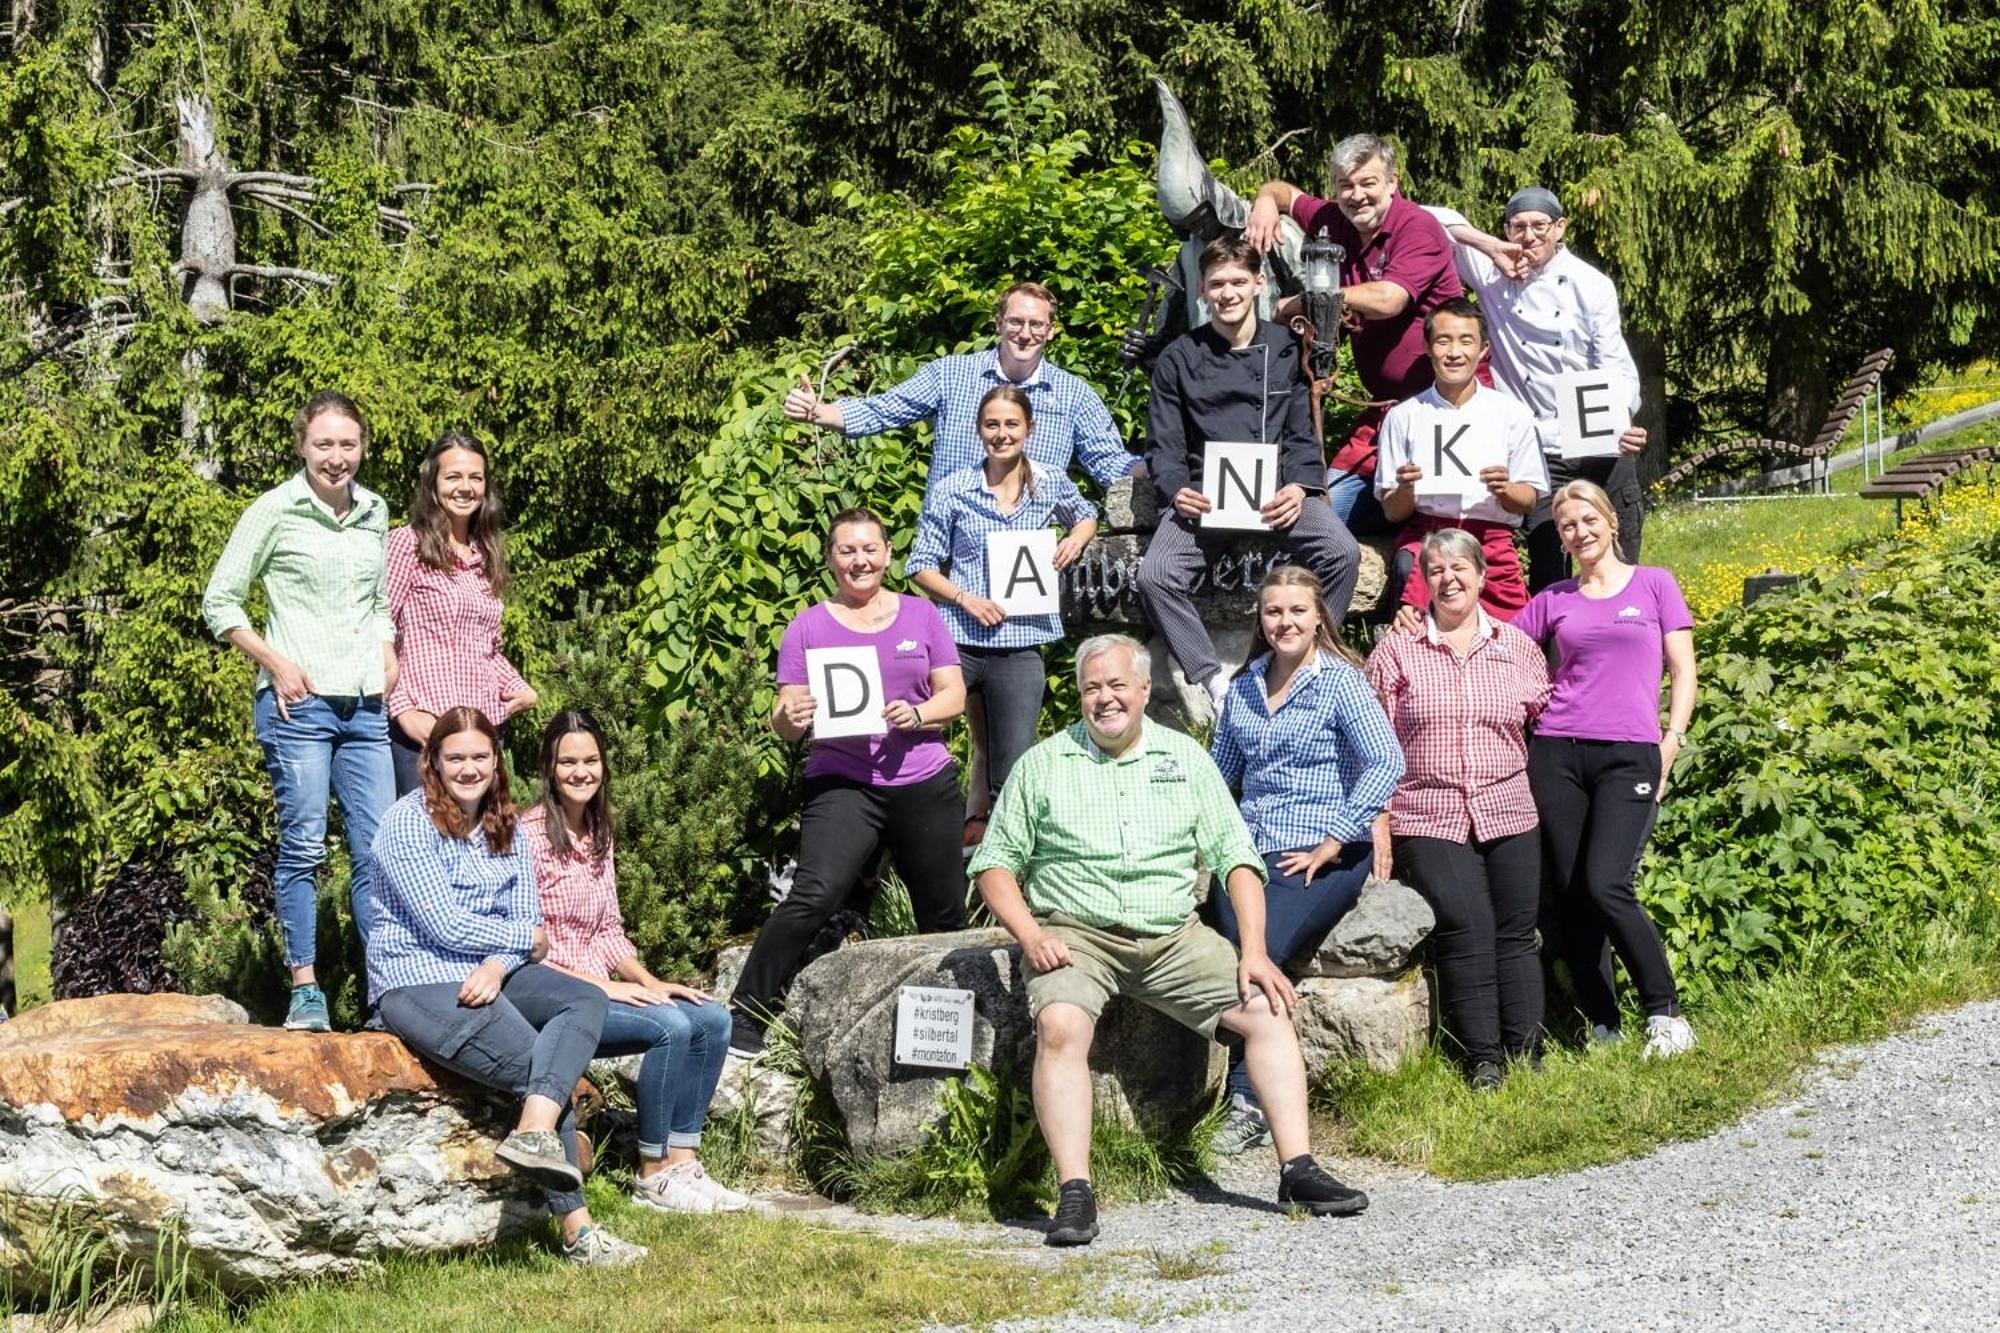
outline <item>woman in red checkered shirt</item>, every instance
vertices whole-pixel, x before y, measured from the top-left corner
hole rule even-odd
[[[1370,658],[1368,671],[1406,753],[1406,772],[1387,810],[1396,867],[1434,909],[1435,960],[1447,1029],[1461,1046],[1461,1060],[1473,1088],[1498,1087],[1508,1059],[1536,1057],[1544,1002],[1541,965],[1535,944],[1541,873],[1538,815],[1528,780],[1525,729],[1546,705],[1551,685],[1544,653],[1525,633],[1491,617],[1478,605],[1487,570],[1480,540],[1460,528],[1431,532],[1420,547],[1419,567],[1430,595],[1430,608],[1415,633],[1386,633]],[[1391,851],[1378,840],[1377,874],[1388,875]]]
[[[659,1211],[700,1213],[743,1210],[751,1201],[708,1177],[698,1157],[704,1123],[727,1056],[731,1030],[729,1011],[696,988],[660,980],[649,971],[624,930],[617,892],[605,746],[600,728],[588,713],[566,709],[550,721],[541,739],[541,799],[519,819],[520,835],[532,859],[548,946],[544,964],[601,987],[609,1001],[597,1049],[598,1056],[642,1056],[635,1081],[640,1161],[632,1192],[635,1203]]]
[[[439,715],[453,707],[476,708],[497,726],[534,705],[536,693],[500,650],[501,596],[509,579],[504,554],[504,515],[498,489],[490,479],[485,446],[466,432],[447,432],[425,453],[408,524],[391,532],[387,542],[387,591],[396,634],[398,681],[388,701],[398,796],[420,787],[419,751]]]

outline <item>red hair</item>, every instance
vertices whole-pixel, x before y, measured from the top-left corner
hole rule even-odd
[[[449,838],[468,839],[473,829],[457,799],[447,790],[438,768],[443,742],[464,730],[482,733],[492,747],[494,766],[492,779],[481,799],[477,821],[485,834],[489,852],[502,856],[510,854],[518,814],[511,800],[507,766],[503,758],[497,729],[478,709],[456,706],[439,716],[422,749],[420,763],[427,810],[437,828]]]

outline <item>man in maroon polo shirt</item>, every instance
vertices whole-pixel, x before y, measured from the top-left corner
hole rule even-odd
[[[1244,231],[1245,239],[1265,252],[1277,243],[1281,216],[1289,212],[1309,238],[1322,228],[1345,252],[1341,275],[1354,364],[1372,399],[1392,404],[1410,398],[1432,384],[1432,370],[1423,335],[1424,315],[1463,293],[1448,235],[1433,217],[1399,193],[1394,148],[1376,135],[1359,134],[1340,141],[1329,160],[1334,200],[1314,197],[1283,181],[1266,182],[1258,191]],[[1327,496],[1349,529],[1360,534],[1391,529],[1372,490],[1376,464],[1375,438],[1387,406],[1368,409],[1330,462]]]

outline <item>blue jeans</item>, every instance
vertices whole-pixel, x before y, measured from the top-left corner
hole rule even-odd
[[[1335,862],[1323,868],[1309,887],[1300,875],[1281,872],[1278,861],[1289,851],[1266,854],[1265,937],[1267,956],[1281,968],[1304,959],[1317,948],[1336,923],[1356,904],[1372,867],[1372,842],[1367,835],[1345,844]],[[1241,942],[1238,920],[1228,894],[1218,886],[1210,892],[1218,931],[1240,950]],[[1259,1104],[1249,1084],[1241,1043],[1232,1041],[1227,1086],[1229,1093],[1241,1096],[1252,1105]]]
[[[696,1148],[700,1144],[707,1111],[720,1077],[731,1037],[732,1023],[728,1008],[718,1003],[693,1003],[677,1000],[655,1005],[635,1005],[616,1000],[609,1003],[597,1049],[599,1057],[643,1053],[637,1084],[639,1154],[648,1160],[664,1157],[669,1148]]]
[[[1372,476],[1329,469],[1327,480],[1327,495],[1336,515],[1355,536],[1389,533],[1396,526],[1387,519],[1375,490]]]
[[[607,1008],[605,993],[594,984],[538,964],[525,964],[504,979],[500,996],[486,1006],[468,1007],[457,1002],[461,982],[422,984],[393,988],[380,995],[379,1008],[386,1027],[415,1052],[483,1086],[499,1089],[517,1097],[542,1095],[561,1107],[556,1131],[571,1165],[579,1163],[572,1093],[589,1064]],[[551,1214],[559,1218],[586,1206],[581,1191],[547,1190],[544,1197]]]
[[[373,866],[370,848],[380,819],[395,798],[385,710],[379,696],[327,698],[311,695],[289,705],[289,721],[279,715],[273,690],[257,693],[254,707],[255,731],[272,781],[281,839],[275,875],[275,895],[288,967],[312,966],[316,956],[316,873],[325,858],[329,793],[340,801],[352,863],[351,889],[353,916],[365,947],[373,922]]]

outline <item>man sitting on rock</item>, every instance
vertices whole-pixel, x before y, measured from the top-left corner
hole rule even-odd
[[[1288,558],[1313,570],[1335,615],[1346,614],[1359,571],[1359,547],[1327,503],[1323,460],[1313,422],[1310,386],[1300,373],[1298,341],[1286,328],[1257,318],[1255,301],[1264,284],[1261,253],[1240,238],[1226,237],[1208,243],[1201,257],[1203,292],[1213,318],[1170,344],[1155,365],[1148,417],[1147,465],[1154,482],[1162,515],[1136,574],[1145,608],[1189,684],[1203,689],[1218,709],[1229,682],[1193,598],[1196,581],[1235,545],[1242,532],[1203,525],[1222,497],[1202,492],[1204,465],[1210,443],[1237,442],[1273,445],[1278,450],[1277,487],[1259,513]]]
[[[971,869],[986,905],[1022,946],[1038,1043],[1032,1081],[1036,1113],[1062,1183],[1049,1245],[1087,1245],[1099,1232],[1088,1163],[1093,1116],[1089,1053],[1097,1021],[1112,996],[1127,995],[1212,1038],[1220,1026],[1244,1041],[1248,1074],[1268,1117],[1281,1165],[1277,1201],[1319,1214],[1349,1215],[1365,1210],[1368,1198],[1320,1169],[1309,1152],[1306,1075],[1291,1016],[1298,1000],[1289,981],[1263,950],[1264,866],[1219,771],[1201,745],[1179,732],[1143,721],[1151,690],[1151,655],[1129,636],[1103,634],[1080,645],[1076,661],[1084,721],[1030,749],[1012,771]],[[1245,940],[1242,955],[1194,915],[1201,868],[1225,883]]]

